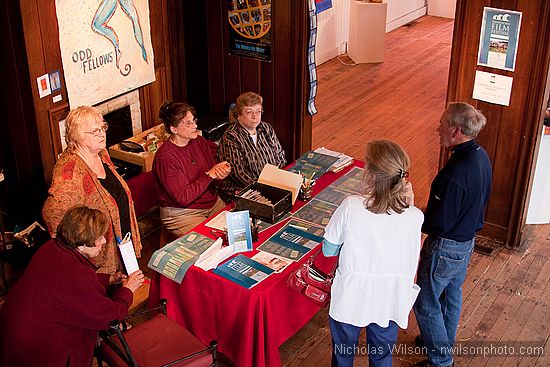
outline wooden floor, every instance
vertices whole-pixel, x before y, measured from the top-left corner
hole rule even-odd
[[[317,102],[318,114],[314,117],[313,144],[345,152],[362,160],[366,142],[372,139],[384,138],[396,141],[408,151],[412,161],[411,178],[414,185],[417,205],[421,207],[426,204],[430,183],[437,171],[438,153],[438,137],[435,129],[444,106],[453,22],[442,18],[425,17],[407,27],[400,28],[387,35],[385,62],[378,64],[347,66],[334,59],[318,67],[319,88]],[[457,337],[460,343],[492,342],[493,350],[514,347],[517,355],[501,354],[489,357],[465,355],[457,355],[455,366],[550,366],[550,321],[550,225],[530,226],[527,232],[528,249],[521,252],[503,248],[498,249],[489,255],[474,253],[464,287],[464,305]],[[281,360],[284,366],[317,367],[330,365],[331,342],[326,308],[319,312],[305,327],[280,347]],[[414,338],[419,333],[414,317],[411,312],[408,330],[400,330],[398,341],[403,350],[394,355],[393,365],[399,367],[411,366],[425,357],[412,347]],[[151,231],[150,235],[142,237],[144,248],[139,266],[147,271],[146,262],[159,244],[158,231]],[[544,347],[545,356],[537,357],[521,356],[523,342]],[[367,357],[362,353],[356,357],[355,366],[368,366]],[[233,366],[230,362],[224,360],[220,366]],[[360,346],[365,343],[363,336]]]
[[[387,34],[385,63],[348,66],[335,59],[318,67],[318,96],[316,103],[319,113],[313,117],[313,147],[323,146],[343,152],[362,160],[366,143],[370,140],[383,138],[393,140],[404,147],[412,160],[411,177],[414,187],[417,206],[422,207],[426,205],[430,184],[437,171],[439,148],[439,140],[436,130],[440,115],[444,109],[453,26],[452,20],[426,16],[414,23]],[[455,366],[550,366],[550,348],[548,341],[550,334],[550,225],[529,227],[530,247],[522,252],[501,248],[488,255],[474,253],[463,289],[464,304],[457,339],[464,347],[463,352],[471,352],[470,347],[484,346],[486,351],[492,349],[496,354],[490,357],[474,356],[463,353],[455,357]],[[301,331],[282,345],[280,349],[283,366],[317,367],[330,365],[331,341],[328,325],[328,313],[326,309],[320,311]],[[411,366],[425,358],[414,345],[414,339],[419,333],[415,318],[411,312],[408,330],[399,331],[398,344],[402,349],[393,357],[393,366]],[[545,356],[539,357],[520,355],[522,346],[532,347],[530,351],[537,353],[543,346]],[[367,355],[361,354],[356,357],[355,366],[368,366]],[[510,351],[513,347],[517,355],[502,353],[506,348]],[[365,340],[363,335],[359,346],[365,346]],[[343,58],[344,62],[351,63],[350,58]]]

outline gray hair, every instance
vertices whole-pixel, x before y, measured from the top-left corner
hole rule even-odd
[[[467,136],[473,138],[477,137],[478,133],[483,129],[487,121],[485,116],[471,105],[464,102],[451,102],[447,108],[447,115],[449,126],[454,127],[459,127],[462,133]]]

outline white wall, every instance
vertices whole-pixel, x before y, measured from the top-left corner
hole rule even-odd
[[[332,0],[333,7],[319,14],[317,18],[316,64],[319,65],[341,54],[347,53],[347,44],[349,40],[349,17],[350,1],[356,0]],[[388,5],[388,15],[386,23],[386,33],[392,30],[410,22],[426,14],[427,10],[426,0],[384,0]]]
[[[535,169],[535,174],[531,193],[526,221],[527,224],[545,224],[550,223],[550,135],[542,136]]]

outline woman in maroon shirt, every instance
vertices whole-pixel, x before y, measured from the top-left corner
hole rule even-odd
[[[203,221],[223,208],[226,204],[216,195],[214,180],[222,180],[232,171],[228,162],[217,163],[215,158],[217,147],[214,143],[203,138],[197,128],[194,108],[184,103],[166,102],[160,108],[159,117],[163,121],[166,132],[170,134],[169,138],[159,149],[156,153],[153,165],[153,171],[160,201],[160,213],[163,223],[169,234],[168,240],[178,238]]]
[[[12,366],[39,366],[43,367],[74,366],[90,366],[98,331],[109,327],[109,322],[115,319],[120,320],[126,316],[133,299],[133,293],[143,282],[143,274],[138,270],[122,280],[122,286],[115,291],[112,297],[107,297],[108,278],[95,272],[97,268],[88,260],[98,255],[106,240],[104,236],[110,224],[105,214],[98,210],[82,206],[76,206],[67,211],[57,228],[57,237],[43,245],[34,256],[23,276],[7,296],[5,303],[0,311],[0,365],[5,367]]]

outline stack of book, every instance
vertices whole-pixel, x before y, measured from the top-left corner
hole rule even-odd
[[[328,170],[335,173],[340,171],[344,168],[352,164],[353,162],[353,158],[343,153],[330,150],[323,147],[321,147],[314,150],[314,152],[330,156],[336,157],[339,159],[332,164]]]

